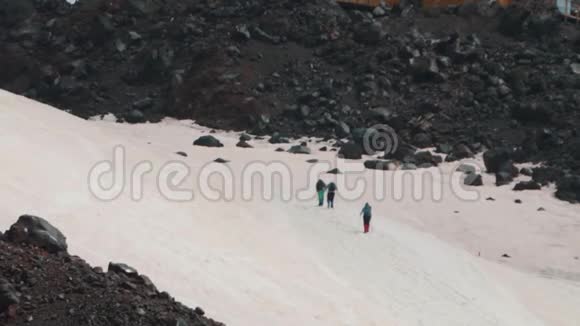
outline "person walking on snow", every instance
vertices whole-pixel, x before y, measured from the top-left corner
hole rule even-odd
[[[319,205],[321,207],[323,206],[324,202],[324,195],[326,187],[326,185],[320,178],[316,184],[316,190],[318,195]]]
[[[372,216],[372,208],[367,202],[363,208],[361,212],[361,214],[363,217],[364,229],[364,233],[368,233],[369,231],[371,218]]]
[[[328,185],[327,189],[328,189],[327,199],[328,203],[328,208],[334,208],[334,203],[335,193],[337,189],[336,184],[332,182]]]

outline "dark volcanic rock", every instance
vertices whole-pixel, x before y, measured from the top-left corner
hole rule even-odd
[[[187,153],[183,152],[184,151],[180,151],[175,153],[176,154],[183,157],[188,157]]]
[[[302,144],[300,145],[296,145],[291,147],[288,151],[289,153],[298,154],[311,154],[311,152],[310,148],[307,147],[306,144]]]
[[[483,185],[482,176],[478,174],[472,173],[468,173],[470,174],[467,174],[464,180],[464,184],[470,186],[481,186]]]
[[[513,178],[511,174],[507,172],[497,172],[495,175],[496,180],[495,184],[497,185],[495,186],[501,186],[506,185],[512,182],[513,180]]]
[[[348,142],[350,143],[343,144],[340,149],[338,153],[339,157],[346,159],[350,159],[354,160],[361,159],[363,154],[363,149],[361,148],[363,147],[358,144],[353,142]]]
[[[465,174],[475,174],[477,169],[476,168],[474,165],[468,164],[461,164],[456,170],[456,171],[461,172]]]
[[[67,249],[66,237],[56,228],[47,221],[42,218],[30,215],[22,215],[18,220],[6,233],[5,237],[9,242],[20,243],[22,242],[31,244],[47,250],[50,252],[55,252],[66,251]]]
[[[0,25],[11,26],[17,25],[25,21],[31,17],[35,12],[33,1],[29,0],[20,0],[16,1],[10,0],[0,0]]]
[[[533,169],[529,168],[523,168],[521,169],[520,170],[520,174],[527,176],[533,176]]]
[[[512,114],[513,118],[520,121],[529,122],[537,122],[546,123],[551,121],[552,117],[552,112],[545,106],[541,105],[537,103],[517,103],[512,109]]]
[[[127,265],[128,264],[120,263],[116,263],[110,262],[108,266],[108,272],[114,273],[118,273],[133,277],[135,277],[139,275],[137,270],[132,267]]]
[[[463,159],[470,158],[474,157],[474,154],[468,146],[464,144],[457,144],[449,154],[446,158],[446,162],[451,162]]]
[[[365,168],[369,169],[378,170],[389,170],[389,161],[377,160],[368,160],[364,162],[364,164]]]
[[[197,146],[211,147],[222,147],[224,146],[218,139],[213,136],[209,135],[205,135],[200,137],[192,143]]]
[[[541,185],[534,181],[523,181],[516,184],[513,189],[514,191],[533,190],[539,190],[541,189]]]
[[[557,182],[558,189],[556,193],[556,197],[560,199],[574,203],[580,202],[580,176],[576,175],[574,176],[569,176],[563,177]]]
[[[501,167],[507,164],[511,161],[512,152],[509,150],[504,148],[495,149],[486,151],[483,156],[484,162],[488,173],[494,173],[499,172]]]
[[[6,312],[10,306],[18,304],[20,302],[18,293],[10,283],[4,278],[0,277],[0,314]]]
[[[93,268],[80,258],[64,252],[49,255],[44,249],[25,243],[14,243],[0,240],[0,325],[29,325],[58,326],[62,325],[127,326],[139,325],[144,326],[176,325],[199,326],[223,326],[223,324],[204,317],[202,311],[188,308],[178,302],[167,293],[159,293],[151,281],[145,275],[138,275],[137,271],[124,264],[110,264],[108,273],[103,273],[102,268]]]
[[[141,123],[146,121],[145,114],[144,116],[143,112],[137,109],[133,109],[135,110],[132,110],[125,115],[125,120],[129,123]]]
[[[245,141],[244,140],[240,140],[236,145],[237,147],[244,148],[252,148],[254,147]]]

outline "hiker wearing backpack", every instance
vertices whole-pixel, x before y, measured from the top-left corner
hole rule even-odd
[[[326,189],[326,185],[320,178],[316,184],[316,190],[318,195],[319,205],[321,207],[323,206],[324,202],[324,194]]]
[[[328,208],[334,208],[334,203],[335,193],[337,189],[337,188],[334,182],[332,182],[328,185],[327,190],[328,188],[327,200],[328,204]]]
[[[364,233],[368,233],[370,228],[370,223],[372,216],[372,208],[367,202],[363,208],[361,212],[362,217],[363,215]]]

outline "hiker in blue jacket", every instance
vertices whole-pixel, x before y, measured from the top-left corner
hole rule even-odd
[[[368,233],[370,228],[370,223],[372,216],[372,208],[367,202],[363,208],[361,212],[361,214],[363,217],[364,229],[364,233]]]
[[[334,203],[335,193],[337,189],[337,188],[334,182],[331,182],[328,186],[327,188],[328,192],[327,194],[328,208],[334,208]]]

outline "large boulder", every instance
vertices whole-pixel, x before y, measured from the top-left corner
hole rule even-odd
[[[537,167],[533,169],[532,179],[542,185],[546,185],[550,183],[559,181],[565,174],[559,169],[551,167]]]
[[[218,139],[211,135],[200,136],[197,140],[194,141],[193,145],[197,146],[212,147],[222,147],[224,146]]]
[[[470,173],[466,175],[464,180],[464,184],[470,186],[481,186],[483,185],[482,176],[479,174],[474,173]]]
[[[311,154],[311,149],[307,147],[305,143],[302,144],[293,146],[288,150],[289,153],[298,154]]]
[[[471,164],[461,164],[456,170],[456,171],[461,172],[465,174],[475,174],[477,170],[475,166]]]
[[[365,168],[375,170],[382,170],[384,171],[389,170],[389,161],[379,160],[368,160],[364,162],[364,164]]]
[[[345,159],[350,159],[354,160],[361,159],[363,154],[363,150],[362,146],[358,144],[353,142],[348,142],[350,143],[343,144],[340,149],[338,153],[338,156]]]
[[[436,166],[440,164],[443,160],[441,156],[437,155],[433,155],[431,152],[427,151],[422,151],[414,154],[413,157],[412,163],[414,163],[418,165],[423,167],[430,166]]]
[[[568,201],[574,203],[580,202],[580,175],[570,175],[560,178],[557,184],[557,188],[556,197],[562,200]]]
[[[108,272],[111,273],[123,274],[129,276],[133,277],[139,275],[137,270],[134,268],[126,264],[122,263],[118,263],[110,262],[108,266]]]
[[[496,180],[496,186],[501,186],[506,185],[512,182],[513,180],[513,178],[511,174],[507,172],[498,172],[495,174]]]
[[[275,132],[275,134],[274,132],[269,140],[269,143],[273,144],[288,143],[290,143],[289,142],[288,138],[285,137],[280,134],[281,133]]]
[[[8,230],[5,236],[7,241],[15,243],[26,243],[34,245],[53,253],[59,252],[67,250],[67,246],[66,237],[56,228],[43,218],[30,215],[24,215],[19,217],[18,221]]]
[[[394,152],[385,152],[384,158],[387,159],[394,159],[402,161],[410,157],[414,157],[415,153],[417,152],[417,148],[407,143],[399,143],[397,147]]]
[[[237,147],[244,148],[253,148],[253,146],[251,144],[247,143],[248,142],[244,140],[240,140],[236,145]]]
[[[394,130],[387,127],[385,130],[379,130],[375,128],[357,128],[352,131],[352,138],[354,142],[360,145],[366,155],[371,155],[382,151],[391,152],[398,143],[398,139],[394,139],[396,136]]]
[[[483,155],[484,162],[486,169],[488,173],[494,173],[499,172],[501,167],[511,162],[511,157],[512,153],[509,149],[503,148],[496,148],[498,149],[487,150]]]
[[[455,145],[452,150],[446,158],[445,160],[448,162],[453,162],[455,161],[474,157],[474,154],[468,146],[460,143],[460,144]]]
[[[523,181],[516,184],[513,189],[514,191],[533,190],[539,190],[541,189],[541,185],[538,183],[532,180],[533,181]]]

